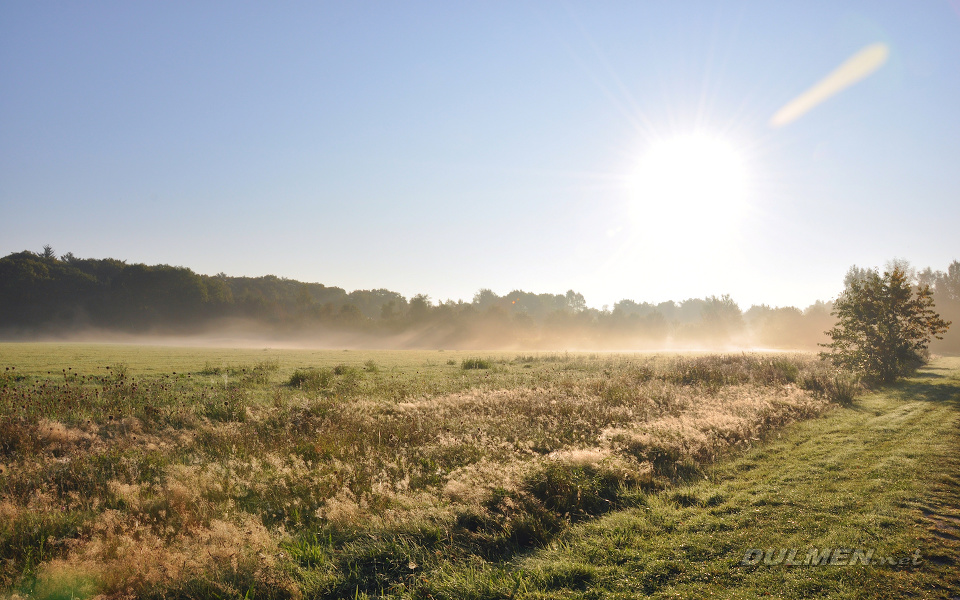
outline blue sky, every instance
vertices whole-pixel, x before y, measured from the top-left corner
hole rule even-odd
[[[40,248],[47,243],[74,255],[187,266],[201,273],[270,274],[353,289],[382,287],[438,299],[470,299],[479,288],[559,293],[575,288],[595,308],[624,298],[656,302],[729,293],[745,308],[754,303],[802,306],[837,295],[850,265],[875,266],[897,257],[942,270],[960,254],[960,3],[927,0],[912,2],[487,2],[479,3],[3,2],[0,14],[0,253]],[[637,163],[655,142],[693,131],[708,132],[740,153],[750,182],[749,198],[725,221],[719,232],[692,228],[702,203],[658,212],[630,187]],[[773,128],[769,117],[859,50],[876,42],[886,44],[890,57],[879,70],[785,126]]]

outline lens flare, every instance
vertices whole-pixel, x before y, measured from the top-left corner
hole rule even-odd
[[[776,112],[769,121],[771,127],[781,127],[796,120],[829,98],[874,73],[885,64],[889,56],[889,49],[884,43],[876,43],[862,49],[809,89]]]

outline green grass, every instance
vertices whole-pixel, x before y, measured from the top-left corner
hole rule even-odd
[[[837,409],[823,418],[795,424],[771,441],[708,470],[707,478],[637,498],[635,506],[570,529],[544,549],[504,565],[489,565],[468,571],[449,566],[430,575],[430,589],[420,594],[437,598],[759,598],[956,598],[960,587],[960,359],[941,359],[901,385],[859,398],[853,406]],[[873,552],[872,559],[888,559],[881,565],[787,566],[780,550],[798,549],[794,562],[803,562],[809,551],[842,548]],[[749,549],[759,549],[776,564],[742,564]]]
[[[359,595],[427,598],[568,597],[676,590],[695,598],[699,593],[680,587],[696,561],[667,547],[670,537],[694,522],[720,538],[760,517],[758,512],[734,511],[750,471],[715,462],[767,441],[782,445],[789,424],[819,415],[860,388],[808,355],[745,355],[491,354],[477,360],[475,353],[242,350],[125,346],[1,344],[0,365],[0,591],[50,598],[94,593],[172,598],[200,597],[335,598]],[[604,565],[598,552],[616,556],[616,548],[580,546],[609,522],[642,518],[648,520],[624,531],[633,557],[661,556],[650,565],[634,562],[646,584],[628,575],[628,562]],[[866,399],[834,414],[861,415]],[[760,468],[780,457],[747,454]],[[618,576],[639,586],[632,591],[613,582]],[[706,475],[711,478],[682,488],[676,484]],[[947,382],[955,365],[941,364]],[[694,547],[712,552],[705,539]],[[839,437],[856,441],[856,431]]]
[[[20,343],[0,342],[0,363],[3,367],[14,365],[28,374],[43,375],[49,372],[58,373],[66,366],[88,374],[109,365],[126,364],[131,375],[164,375],[175,371],[182,373],[200,370],[227,369],[246,366],[262,362],[272,362],[278,365],[280,377],[288,377],[294,370],[305,366],[330,367],[340,364],[362,368],[368,360],[387,368],[417,366],[439,370],[448,360],[470,358],[474,353],[463,351],[388,351],[366,350],[361,351],[292,349],[271,347],[229,348],[148,345],[115,343],[107,344],[79,343]],[[514,354],[501,353],[496,355],[497,359],[510,360]]]

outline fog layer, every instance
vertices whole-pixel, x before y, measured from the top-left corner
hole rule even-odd
[[[200,275],[180,266],[130,264],[112,259],[83,259],[23,252],[0,258],[0,338],[7,340],[95,341],[243,347],[364,348],[375,349],[606,350],[817,349],[834,321],[829,303],[819,302],[806,308],[755,306],[743,311],[729,295],[656,303],[622,300],[610,308],[590,308],[582,295],[572,290],[562,294],[539,294],[515,290],[501,296],[488,289],[479,290],[471,301],[435,302],[423,294],[408,298],[386,289],[352,291],[269,276],[256,278]],[[960,315],[960,262],[955,261],[945,273],[928,269],[918,274],[918,281],[934,286],[938,310],[950,321]],[[960,335],[956,334],[932,346],[933,351],[960,352]]]

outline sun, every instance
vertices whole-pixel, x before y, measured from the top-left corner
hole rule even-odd
[[[660,205],[669,212],[677,212],[691,217],[701,214],[708,217],[738,208],[746,199],[746,176],[743,158],[734,146],[721,138],[700,133],[694,133],[652,142],[641,158],[634,179],[634,189],[638,202],[645,206]]]
[[[696,247],[715,242],[735,233],[741,223],[748,201],[748,171],[743,154],[733,143],[721,137],[699,132],[650,141],[642,154],[630,179],[630,207],[634,217],[643,227],[646,237],[658,243],[683,243],[688,247]]]

